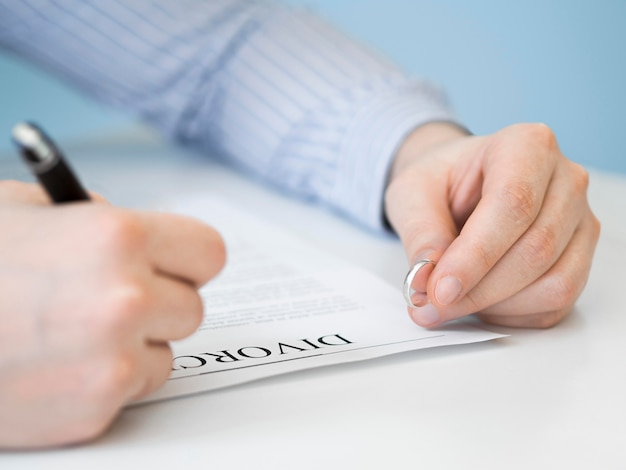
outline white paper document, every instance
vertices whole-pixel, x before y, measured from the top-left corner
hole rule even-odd
[[[183,341],[173,343],[174,359],[170,378],[161,389],[141,402],[151,401],[210,390],[296,370],[360,360],[416,349],[489,340],[504,336],[467,326],[457,325],[434,330],[421,329],[409,320],[399,286],[393,287],[374,275],[329,255],[241,210],[214,198],[197,196],[178,200],[168,210],[192,216],[205,221],[218,229],[225,239],[228,253],[226,268],[220,275],[201,290],[205,308],[204,322],[196,334]]]

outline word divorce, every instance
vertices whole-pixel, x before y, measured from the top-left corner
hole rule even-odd
[[[331,334],[312,339],[302,339],[286,342],[278,342],[272,345],[256,346],[246,346],[238,348],[176,356],[173,360],[172,368],[173,372],[191,369],[215,369],[217,365],[219,369],[224,369],[224,366],[244,366],[242,360],[248,364],[252,361],[260,361],[267,362],[268,359],[288,360],[287,356],[295,356],[310,357],[312,351],[317,355],[324,354],[323,349],[334,348],[355,343],[338,334]]]

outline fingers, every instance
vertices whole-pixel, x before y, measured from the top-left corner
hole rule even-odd
[[[556,161],[543,151],[537,153],[516,136],[512,139],[500,138],[484,147],[482,196],[463,227],[459,236],[450,246],[440,260],[431,280],[432,301],[439,306],[449,305],[468,292],[486,276],[510,249],[536,221],[540,210],[552,217],[551,209],[544,206],[547,191],[554,176]],[[569,238],[574,227],[568,233],[558,241],[564,243],[563,238]],[[560,226],[555,232],[563,236]],[[579,217],[574,220],[574,225],[578,223]],[[558,186],[556,193],[563,188]],[[540,225],[537,230],[544,229]]]
[[[168,341],[181,339],[193,333],[202,321],[203,305],[197,289],[218,273],[225,263],[225,247],[219,234],[212,228],[191,218],[165,213],[131,213],[131,220],[127,221],[129,213],[125,212],[121,223],[125,228],[115,230],[118,237],[127,240],[120,240],[119,245],[125,246],[120,255],[135,252],[138,244],[144,254],[138,258],[140,264],[146,263],[152,266],[152,273],[141,276],[135,275],[128,279],[128,289],[122,289],[121,300],[116,300],[116,305],[127,304],[131,315],[143,316],[145,338],[154,341]],[[142,228],[137,229],[132,221],[135,217],[139,219]],[[121,256],[125,259],[132,259],[131,256]]]
[[[148,255],[156,270],[166,275],[178,278],[198,287],[204,284],[218,273],[225,263],[225,247],[220,235],[213,229],[205,224],[187,217],[163,213],[129,213],[123,218],[120,210],[109,213],[100,212],[113,229],[106,232],[112,234],[114,244],[122,246],[127,244],[124,238],[137,238],[133,235],[138,225],[142,225],[140,231],[146,235]],[[39,185],[12,181],[0,181],[0,201],[45,205],[50,203],[49,198]],[[104,198],[95,193],[90,193],[95,202],[104,202]]]
[[[190,285],[168,277],[156,276],[150,285],[150,298],[153,305],[148,307],[149,317],[145,327],[145,336],[151,341],[169,341],[183,339],[196,331],[203,318],[203,306],[201,298],[196,289]]]
[[[173,357],[171,347],[166,342],[150,342],[146,347],[143,357],[143,362],[141,370],[141,379],[137,387],[129,393],[127,400],[135,400],[148,395],[162,386],[167,380],[171,373]]]
[[[515,294],[536,280],[552,267],[572,240],[573,233],[579,225],[587,206],[578,188],[570,183],[573,177],[563,177],[558,170],[541,205],[541,211],[530,227],[515,240],[511,248],[503,253],[495,251],[488,256],[496,258],[494,264],[479,265],[484,252],[495,249],[500,236],[517,236],[499,229],[492,235],[483,234],[484,240],[478,250],[478,256],[472,256],[478,246],[474,240],[463,239],[464,232],[444,255],[459,257],[462,252],[466,253],[465,259],[476,263],[474,271],[463,271],[462,260],[454,259],[443,268],[449,270],[465,289],[458,294],[458,298],[447,299],[445,290],[446,274],[431,286],[434,292],[431,301],[439,311],[442,321],[480,311]],[[473,286],[472,279],[479,279]]]
[[[589,212],[574,235],[569,245],[557,262],[542,276],[525,288],[508,298],[483,310],[479,315],[482,320],[489,323],[507,326],[533,328],[546,328],[554,325],[563,319],[568,313],[585,286],[591,266],[592,258],[599,237],[600,227],[598,220]]]
[[[95,305],[96,317],[101,319],[97,329],[107,334],[118,331],[138,331],[141,337],[154,341],[170,341],[184,338],[195,331],[202,320],[203,306],[197,288],[217,273],[224,264],[225,250],[221,237],[214,229],[193,219],[172,214],[136,212],[104,205],[94,212],[91,204],[75,210],[66,209],[65,216],[80,214],[79,220],[89,227],[81,237],[85,245],[66,246],[75,259],[70,265],[71,269],[86,273],[94,278],[93,284],[107,286],[100,296],[101,300]],[[85,264],[94,270],[85,270]]]
[[[142,216],[144,225],[149,235],[147,249],[148,255],[157,270],[166,275],[179,278],[197,287],[201,286],[216,275],[222,268],[225,262],[226,255],[224,243],[219,233],[209,226],[191,218],[165,213],[144,213]]]
[[[102,320],[100,330],[108,332],[126,329],[140,331],[143,338],[167,341],[180,339],[194,332],[202,318],[202,304],[196,289],[216,274],[224,265],[225,249],[221,237],[214,229],[191,218],[163,213],[138,212],[105,205],[88,204],[80,207],[59,209],[54,215],[54,220],[61,233],[46,233],[61,240],[60,250],[69,254],[61,260],[53,258],[54,263],[67,263],[65,268],[93,278],[91,285],[108,286],[99,295],[100,301],[91,306]],[[73,237],[66,235],[79,234]]]

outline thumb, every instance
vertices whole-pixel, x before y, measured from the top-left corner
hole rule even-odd
[[[395,177],[388,187],[385,200],[385,210],[390,223],[400,238],[406,251],[410,267],[424,258],[437,262],[443,253],[457,236],[458,230],[450,206],[448,194],[448,176],[447,165],[417,164],[406,169]],[[419,309],[409,308],[410,314],[417,323],[424,325],[436,323],[438,316],[436,311],[428,301],[427,291],[432,292],[428,281],[434,265],[428,264],[416,274],[411,285],[412,290],[411,299],[414,305],[426,306]]]

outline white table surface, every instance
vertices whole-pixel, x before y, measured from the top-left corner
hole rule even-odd
[[[592,206],[604,225],[589,283],[571,316],[555,328],[539,331],[490,327],[513,336],[492,342],[411,352],[369,361],[298,372],[204,394],[127,409],[104,437],[88,445],[51,451],[0,454],[0,469],[44,468],[75,469],[147,468],[208,469],[403,469],[526,469],[535,468],[626,469],[626,272],[626,178],[593,171],[591,177],[590,197]],[[371,235],[319,207],[299,202],[240,176],[214,162],[166,146],[141,134],[129,134],[72,145],[65,149],[87,185],[116,203],[138,207],[155,207],[162,196],[195,190],[211,190],[265,217],[286,230],[370,270],[398,287],[408,264],[398,241]],[[0,178],[31,179],[15,159],[0,159]]]

